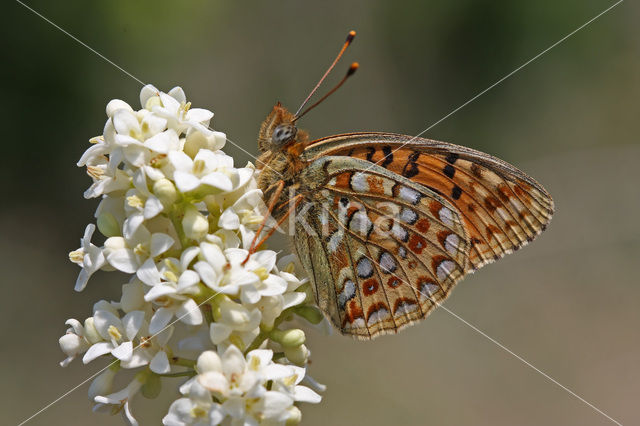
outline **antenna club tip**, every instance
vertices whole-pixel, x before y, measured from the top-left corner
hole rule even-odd
[[[346,41],[349,43],[352,42],[352,41],[356,35],[356,32],[353,30],[351,30],[348,34]]]
[[[348,72],[347,71],[347,76],[349,76],[355,73],[355,72],[359,67],[359,63],[357,62],[353,62],[350,66]]]

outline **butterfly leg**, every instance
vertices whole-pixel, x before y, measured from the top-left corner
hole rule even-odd
[[[252,248],[254,253],[261,245],[265,243],[268,238],[275,232],[290,215],[303,200],[305,195],[299,194],[290,200],[289,203],[292,203],[287,212],[280,218],[275,226],[269,230],[267,234]]]
[[[268,211],[263,222],[256,233],[249,249],[249,252],[242,264],[246,263],[251,255],[256,252],[261,245],[265,243],[290,215],[303,200],[304,198],[303,194],[298,194],[290,200],[285,203],[291,204],[287,211],[278,221],[275,226],[270,229],[264,237],[257,242],[260,235],[263,229],[267,219],[275,208],[275,204],[282,190],[281,186],[278,187],[269,205]]]
[[[269,191],[273,188],[275,188],[274,192],[270,199],[266,212],[260,225],[255,234],[250,246],[248,255],[242,264],[244,265],[248,260],[251,254],[255,253],[256,249],[256,243],[267,221],[271,215],[281,195],[285,185],[285,181],[280,180],[268,187],[265,193]]]

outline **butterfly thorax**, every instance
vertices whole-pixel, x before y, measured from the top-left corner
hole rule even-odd
[[[297,189],[296,180],[307,164],[302,158],[301,154],[308,143],[309,138],[307,132],[296,129],[295,122],[295,116],[278,103],[274,107],[261,126],[258,138],[258,144],[262,153],[257,161],[257,167],[261,170],[258,179],[258,186],[267,198],[280,181],[284,181],[284,187]],[[286,201],[290,196],[289,191],[285,190],[280,197],[282,202]]]

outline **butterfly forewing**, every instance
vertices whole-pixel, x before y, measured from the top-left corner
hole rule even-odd
[[[343,155],[364,160],[377,165],[430,189],[452,203],[460,213],[469,237],[470,244],[468,269],[476,269],[517,249],[530,241],[546,227],[554,210],[551,197],[537,182],[508,163],[484,153],[456,145],[402,135],[379,133],[356,133],[323,138],[312,145],[304,153],[308,161],[325,156]]]
[[[318,186],[312,197],[313,207],[300,212],[316,236],[309,237],[309,229],[296,229],[295,246],[302,263],[310,271],[319,303],[335,324],[344,333],[367,339],[383,333],[395,332],[407,325],[426,316],[435,305],[446,298],[455,284],[463,275],[466,268],[469,239],[457,209],[444,198],[426,187],[365,160],[347,157],[321,157],[300,176],[300,182],[311,187]]]

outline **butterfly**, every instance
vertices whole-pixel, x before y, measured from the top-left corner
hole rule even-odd
[[[304,112],[299,112],[335,65],[355,36],[352,30],[336,59],[294,115],[278,102],[262,124],[259,134],[258,183],[268,201],[268,211],[278,223],[259,241],[264,224],[259,228],[249,251],[254,252],[291,215],[295,216],[292,241],[298,258],[309,276],[317,304],[341,333],[366,340],[384,334],[394,333],[424,318],[448,296],[463,276],[524,246],[544,230],[550,221],[554,209],[552,197],[539,183],[513,166],[493,156],[465,147],[418,137],[388,133],[368,132],[341,134],[310,141],[308,133],[297,128],[296,121],[341,86],[359,68],[355,62],[336,87]]]

